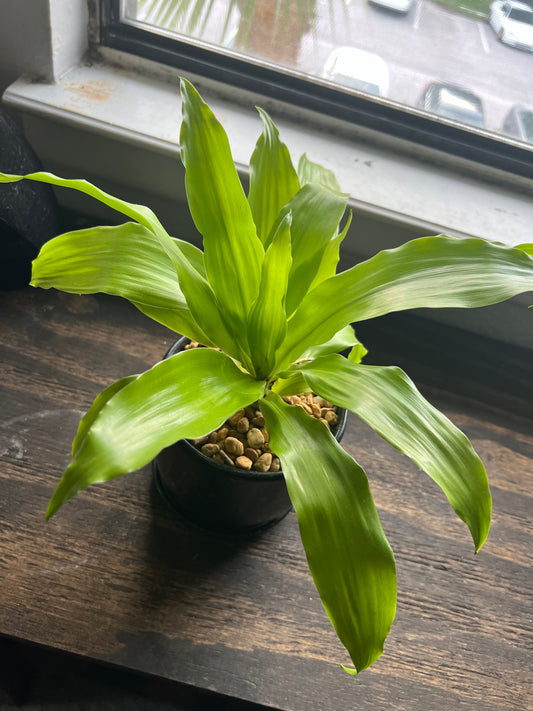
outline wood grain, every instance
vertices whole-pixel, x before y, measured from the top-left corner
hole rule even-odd
[[[532,419],[523,416],[528,403],[521,403],[519,416],[453,392],[453,382],[466,378],[460,371],[430,378],[423,392],[468,434],[486,463],[494,499],[494,524],[486,547],[475,557],[467,531],[431,480],[355,418],[350,419],[343,445],[365,467],[384,526],[397,556],[399,584],[398,614],[383,657],[355,680],[343,673],[338,665],[349,662],[327,619],[307,569],[294,513],[270,530],[246,538],[215,536],[191,527],[174,518],[153,489],[150,467],[83,492],[46,525],[44,518],[45,505],[69,459],[70,444],[81,415],[102,388],[121,376],[143,370],[161,358],[174,338],[167,330],[151,322],[122,300],[93,296],[81,297],[34,290],[0,294],[1,405],[0,422],[1,485],[0,512],[0,630],[1,634],[274,708],[300,711],[356,709],[522,711],[531,707],[531,501],[529,482],[533,458]],[[490,392],[495,393],[498,383],[491,379]]]

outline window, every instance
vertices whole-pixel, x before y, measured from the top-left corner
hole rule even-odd
[[[373,129],[525,176],[533,177],[533,145],[526,130],[508,131],[507,115],[520,108],[533,112],[533,48],[533,28],[527,21],[533,10],[523,3],[477,0],[244,0],[102,0],[102,43],[241,87],[248,88]],[[512,20],[510,10],[520,18]]]

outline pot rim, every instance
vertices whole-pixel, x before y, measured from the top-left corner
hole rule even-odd
[[[176,441],[173,445],[181,445],[191,450],[208,464],[224,473],[237,479],[256,480],[277,480],[285,477],[282,469],[276,472],[261,472],[253,470],[246,470],[218,462],[204,454],[191,443],[189,439],[182,439]],[[165,354],[164,359],[174,356],[183,351],[186,343],[191,342],[191,339],[185,336],[181,336],[170,347]],[[339,421],[336,433],[332,436],[339,442],[343,435],[346,427],[347,415],[347,410],[337,406],[339,417]]]

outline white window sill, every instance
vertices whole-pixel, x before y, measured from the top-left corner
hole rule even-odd
[[[343,189],[351,195],[353,207],[408,224],[423,226],[434,232],[443,231],[455,234],[476,236],[518,244],[530,239],[533,216],[533,203],[526,193],[526,185],[505,187],[498,183],[479,179],[446,167],[436,165],[371,145],[364,140],[331,135],[326,131],[275,118],[283,137],[296,161],[305,151],[311,160],[322,163],[334,171]],[[4,95],[4,103],[21,111],[51,119],[161,153],[177,157],[180,114],[180,102],[177,82],[170,83],[130,71],[102,64],[95,66],[79,66],[70,70],[55,84],[35,83],[22,78],[9,87]],[[236,164],[245,171],[262,125],[252,105],[247,110],[216,97],[206,97],[228,133]],[[76,168],[76,155],[69,158]],[[118,169],[115,181],[122,178]]]
[[[73,177],[87,177],[129,199],[145,202],[173,223],[167,227],[176,234],[187,237],[190,224],[182,234],[184,195],[178,148],[180,101],[177,83],[104,63],[72,68],[54,84],[38,83],[21,78],[9,87],[3,96],[4,104],[20,113],[29,139],[46,169]],[[272,114],[296,162],[302,153],[333,170],[343,189],[351,195],[356,218],[346,246],[348,255],[367,256],[383,248],[394,246],[412,237],[443,232],[460,236],[475,236],[515,244],[531,241],[533,217],[532,185],[524,180],[511,184],[493,172],[485,180],[469,171],[466,162],[458,161],[458,167],[438,165],[405,153],[372,143],[347,126],[341,135],[334,123],[325,120],[323,128],[277,115],[271,101],[262,104]],[[236,164],[244,173],[262,125],[252,103],[247,108],[212,95],[200,88],[228,133]],[[524,306],[532,299],[522,298],[511,302],[512,316],[506,316],[501,338],[533,347],[533,337]],[[464,314],[459,322],[466,328],[494,334],[494,313],[484,320]],[[69,199],[62,190],[58,198],[67,205]],[[439,318],[456,320],[442,312]],[[176,216],[176,199],[182,208]]]

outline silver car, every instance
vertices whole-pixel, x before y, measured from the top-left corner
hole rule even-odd
[[[524,3],[510,0],[492,2],[490,9],[489,22],[496,33],[499,40],[509,45],[526,50],[533,51],[533,9],[528,5]]]
[[[401,13],[407,13],[413,4],[413,0],[369,0],[369,4],[376,5]]]

